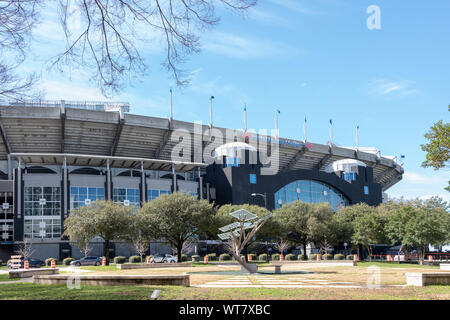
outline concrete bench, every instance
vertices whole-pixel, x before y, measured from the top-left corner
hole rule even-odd
[[[184,267],[192,267],[192,263],[190,262],[185,262],[183,263],[148,263],[150,264],[144,263],[134,263],[116,264],[116,268],[123,270],[135,269],[154,268],[163,268]]]
[[[277,274],[281,274],[281,269],[282,265],[274,265],[275,268],[274,273]]]
[[[35,275],[50,275],[59,274],[59,269],[55,268],[56,269],[46,268],[42,268],[36,269],[20,269],[10,270],[9,273],[9,277],[10,279],[15,278],[27,278],[32,277]]]
[[[450,285],[450,273],[446,272],[437,272],[433,273],[405,273],[407,285],[414,286],[421,286],[419,287],[430,285]]]
[[[442,264],[441,262],[440,267],[440,269],[443,270],[449,270],[450,272],[450,264]]]
[[[183,286],[190,287],[190,276],[186,274],[182,275],[39,275],[33,276],[33,283],[40,284],[67,284],[68,281],[77,281],[81,285],[102,286],[125,285],[168,285]]]

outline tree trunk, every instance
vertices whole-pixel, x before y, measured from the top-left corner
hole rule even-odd
[[[110,242],[109,240],[105,240],[105,248],[104,246],[105,250],[104,255],[106,259],[106,265],[109,265],[109,250]]]
[[[364,251],[363,253],[363,248],[362,244],[358,244],[358,250],[357,248],[358,254],[358,259],[361,261],[365,260],[364,259],[363,255]]]
[[[423,265],[424,263],[424,257],[425,251],[423,247],[421,246],[419,246],[418,249],[418,255],[419,261],[419,265]]]
[[[307,248],[307,243],[305,240],[303,243],[303,254],[304,260],[307,260],[307,256],[306,252]]]
[[[368,245],[369,260],[371,263],[372,261],[372,251],[370,245]]]
[[[182,252],[183,242],[178,242],[177,247],[177,262],[182,262]]]

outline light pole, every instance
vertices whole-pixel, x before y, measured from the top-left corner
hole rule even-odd
[[[264,198],[265,207],[267,210],[267,198],[266,193],[263,194],[259,193],[253,193],[250,195],[254,197],[256,196],[260,196]]]

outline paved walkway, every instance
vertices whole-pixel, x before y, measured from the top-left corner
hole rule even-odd
[[[242,275],[244,276],[235,276],[228,278],[214,281],[199,285],[194,285],[195,287],[212,288],[321,288],[325,287],[334,288],[364,288],[366,287],[358,283],[348,282],[338,282],[329,280],[313,279],[305,278],[297,275],[293,276],[283,277],[258,275],[248,276]]]

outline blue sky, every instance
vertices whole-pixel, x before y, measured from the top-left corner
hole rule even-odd
[[[433,123],[441,119],[449,122],[450,86],[448,79],[450,72],[450,24],[448,20],[450,2],[446,0],[425,1],[413,0],[357,0],[261,0],[245,17],[220,8],[221,23],[215,29],[202,34],[202,52],[192,56],[182,67],[190,72],[191,85],[183,89],[174,87],[174,118],[183,120],[209,122],[209,96],[214,95],[214,123],[220,127],[241,128],[243,104],[247,104],[249,129],[273,128],[275,109],[282,110],[279,119],[280,137],[303,139],[302,125],[305,114],[308,120],[308,140],[318,143],[327,143],[329,119],[333,119],[335,143],[342,146],[354,146],[355,126],[360,125],[360,146],[377,147],[383,155],[404,156],[405,179],[387,191],[390,196],[411,198],[440,195],[450,202],[450,194],[443,189],[450,177],[448,169],[435,170],[420,168],[425,156],[419,145],[425,142],[423,135]],[[35,41],[24,70],[44,71],[40,87],[46,91],[46,99],[72,99],[105,100],[81,70],[74,70],[69,74],[48,71],[42,67],[56,52],[64,50],[55,13],[50,8],[35,32]],[[173,82],[161,65],[164,53],[158,41],[142,47],[150,70],[146,76],[129,84],[114,100],[131,102],[132,113],[164,117],[168,116],[169,89]],[[378,5],[381,10],[381,30],[369,30],[365,24],[369,16],[365,10],[371,5]]]

